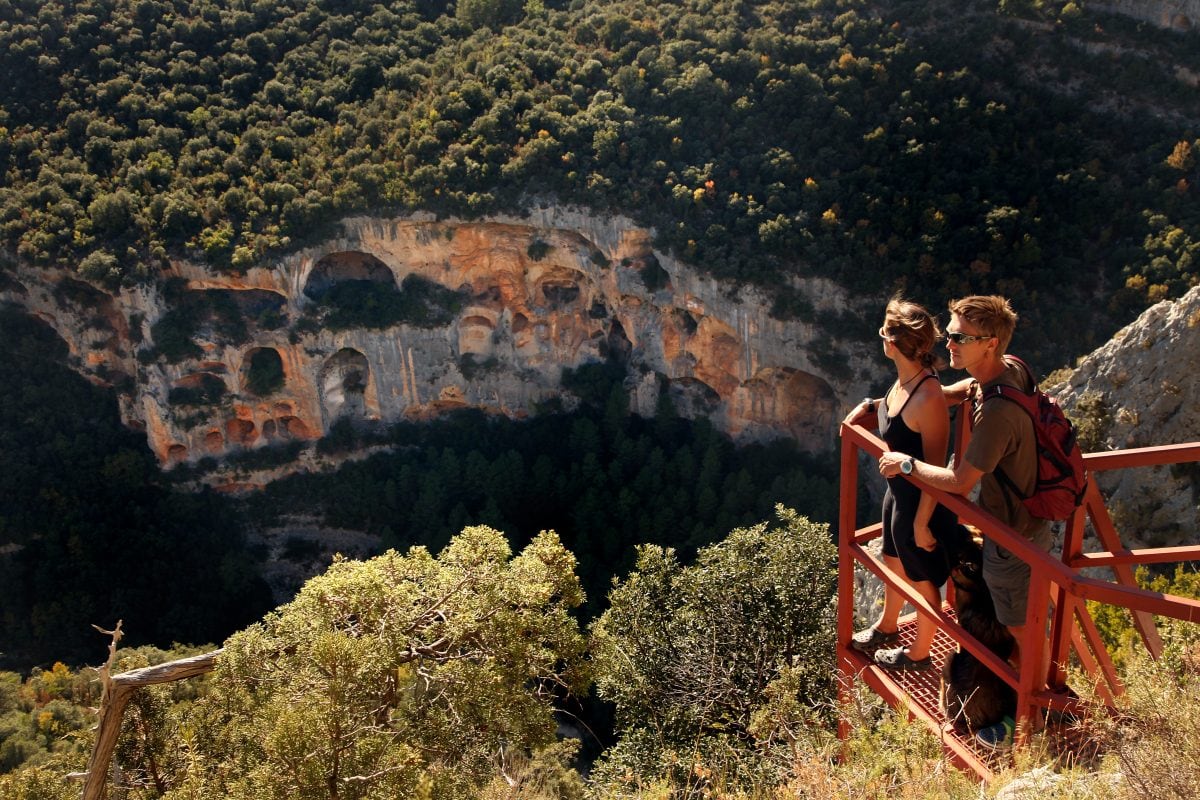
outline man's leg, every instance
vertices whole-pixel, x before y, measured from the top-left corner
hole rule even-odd
[[[1050,661],[1049,644],[1048,639],[1041,649],[1040,663],[1037,668],[1038,681],[1035,685],[1036,689],[1046,688],[1046,679],[1049,673]],[[1025,625],[1005,626],[1017,642],[1009,659],[1010,663],[1015,667],[1019,667],[1021,663],[1020,652],[1020,647],[1024,635]]]

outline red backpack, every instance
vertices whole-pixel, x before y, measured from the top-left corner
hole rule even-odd
[[[1004,357],[1020,365],[1028,375],[1034,389],[1028,393],[1008,385],[998,384],[990,386],[983,392],[982,403],[995,395],[1016,403],[1030,416],[1037,440],[1037,480],[1032,494],[1026,497],[1001,470],[995,469],[995,476],[1020,499],[1033,517],[1051,520],[1066,520],[1081,505],[1087,485],[1087,475],[1073,424],[1065,415],[1057,401],[1039,389],[1030,367],[1018,357],[1009,355]]]

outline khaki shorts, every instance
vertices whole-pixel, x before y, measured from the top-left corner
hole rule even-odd
[[[983,547],[983,576],[989,588],[995,607],[997,620],[1008,627],[1025,625],[1030,582],[1031,569],[1028,563],[985,536]],[[1053,542],[1051,523],[1047,522],[1034,531],[1030,542],[1048,552]]]

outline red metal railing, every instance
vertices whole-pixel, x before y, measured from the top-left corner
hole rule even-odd
[[[1019,644],[1020,663],[1015,670],[964,630],[947,610],[931,607],[902,578],[865,550],[864,545],[881,534],[880,523],[856,530],[860,452],[876,460],[887,447],[873,432],[856,424],[842,424],[837,661],[843,694],[848,694],[858,678],[895,707],[903,707],[941,735],[948,756],[986,781],[992,777],[992,760],[969,740],[941,732],[945,719],[925,687],[875,666],[865,655],[848,647],[855,623],[854,572],[860,564],[901,594],[917,613],[931,617],[954,646],[966,648],[1017,690],[1017,744],[1023,743],[1035,715],[1048,708],[1071,710],[1074,702],[1065,689],[1065,666],[1073,653],[1095,683],[1100,696],[1110,702],[1123,691],[1116,670],[1084,602],[1090,600],[1130,609],[1143,642],[1156,658],[1161,651],[1161,642],[1154,624],[1154,614],[1200,623],[1200,601],[1144,590],[1134,580],[1135,565],[1200,560],[1200,546],[1129,550],[1123,546],[1093,477],[1102,471],[1200,461],[1200,442],[1085,455],[1085,462],[1091,476],[1083,507],[1067,522],[1061,559],[1043,551],[963,497],[942,492],[908,477],[958,515],[961,522],[976,528],[1031,565],[1030,596],[1023,640]],[[1086,518],[1105,550],[1087,553],[1082,550]],[[1110,567],[1115,577],[1111,582],[1081,575],[1081,568]],[[1048,676],[1038,674],[1048,646],[1051,666]],[[959,426],[960,453],[967,435],[964,424]]]

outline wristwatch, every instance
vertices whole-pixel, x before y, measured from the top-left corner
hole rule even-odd
[[[914,464],[914,459],[910,457],[900,463],[900,471],[907,476],[913,472]]]

